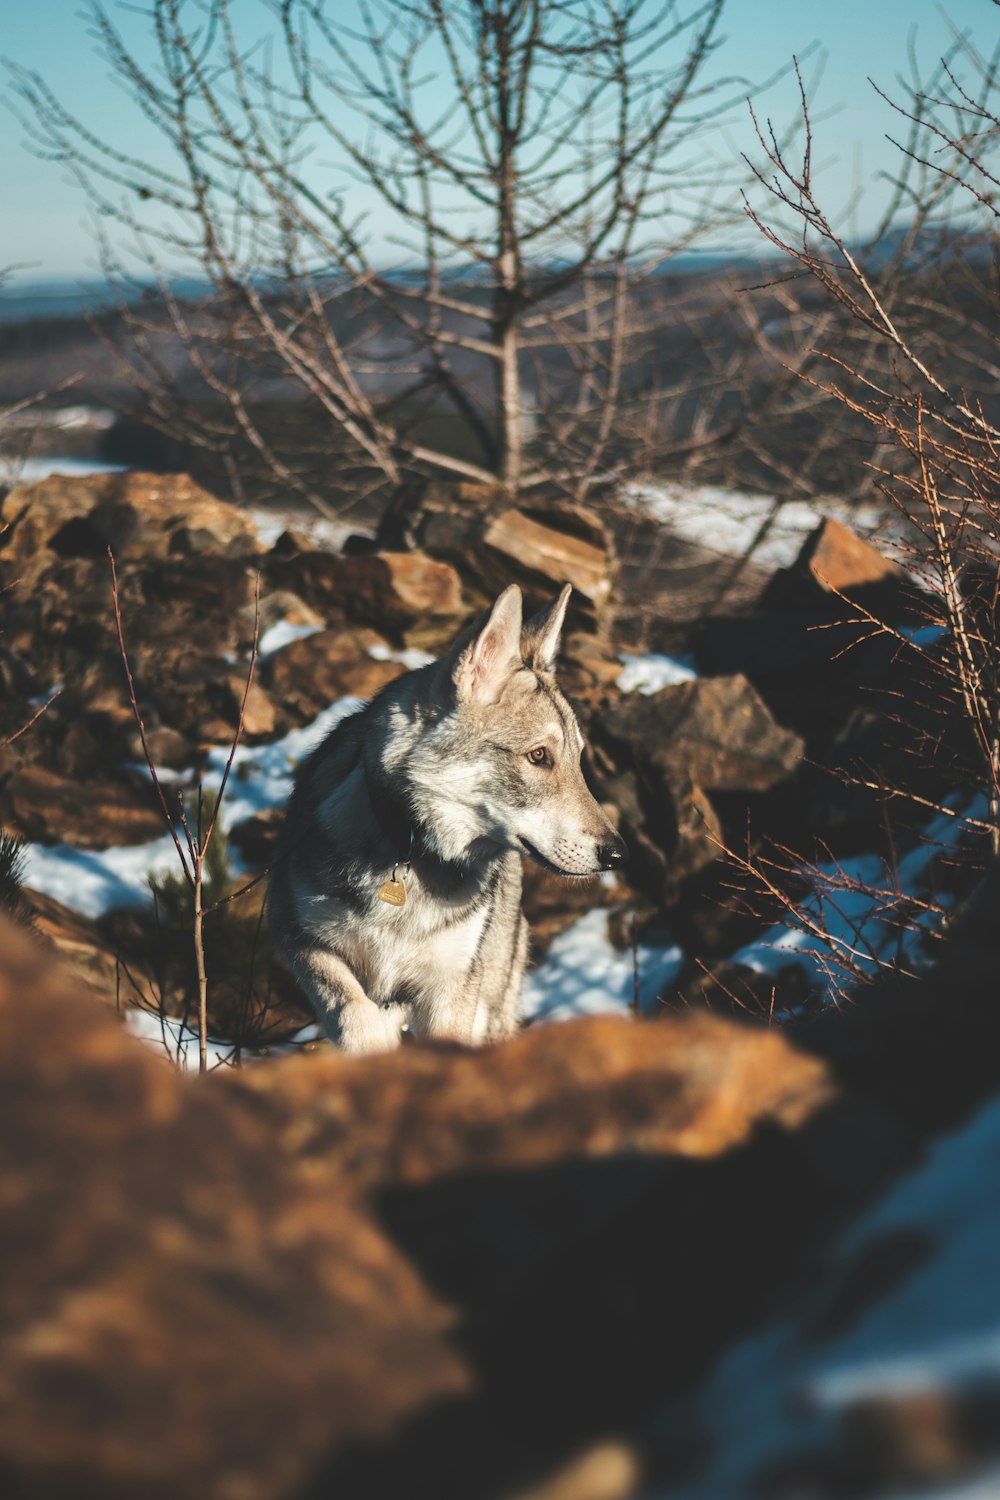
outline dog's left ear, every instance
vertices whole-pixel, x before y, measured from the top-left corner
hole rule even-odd
[[[566,583],[555,601],[532,618],[523,628],[521,640],[521,653],[525,664],[537,672],[550,673],[554,671],[566,611],[571,592],[571,585]]]

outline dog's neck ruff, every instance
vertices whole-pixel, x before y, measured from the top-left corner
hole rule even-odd
[[[393,875],[378,891],[380,898],[394,905],[405,905],[405,898],[399,901],[397,892],[391,897],[381,895],[381,890],[396,883],[396,872],[402,865],[409,875],[411,866],[422,881],[445,891],[457,889],[467,882],[473,866],[469,859],[444,857],[434,845],[431,836],[414,814],[411,808],[393,787],[379,765],[370,761],[367,755],[361,752],[366,789],[375,819],[392,852],[391,860],[386,864],[393,867]],[[505,851],[497,845],[497,856],[501,858]]]
[[[380,767],[371,764],[367,755],[363,753],[362,758],[366,788],[376,822],[392,849],[394,871],[392,881],[396,880],[395,871],[401,865],[409,869],[414,860],[418,860],[425,870],[443,876],[457,876],[463,869],[461,862],[445,860],[430,844],[409,806],[393,789]]]

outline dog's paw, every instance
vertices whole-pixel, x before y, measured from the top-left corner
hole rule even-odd
[[[344,1007],[337,1018],[336,1030],[331,1032],[331,1039],[341,1050],[355,1055],[393,1050],[400,1046],[405,1014],[400,1007],[380,1007],[368,1001],[364,1007],[357,1005]]]

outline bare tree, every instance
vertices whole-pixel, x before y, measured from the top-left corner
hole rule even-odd
[[[922,598],[922,624],[908,612],[897,619],[840,594],[841,608],[857,622],[845,651],[877,636],[891,648],[883,729],[908,751],[909,771],[897,755],[891,780],[884,765],[841,764],[834,769],[846,783],[869,795],[884,830],[884,852],[840,861],[825,845],[812,852],[747,839],[745,850],[726,849],[736,892],[752,911],[757,900],[780,913],[774,944],[804,955],[826,995],[846,996],[882,972],[903,973],[926,962],[935,940],[947,934],[973,874],[1000,857],[1000,355],[997,342],[996,262],[1000,224],[1000,50],[986,58],[961,37],[930,80],[915,79],[903,99],[894,103],[900,160],[890,212],[868,243],[852,242],[827,212],[813,170],[814,133],[804,92],[802,151],[792,154],[761,121],[758,134],[766,162],[757,173],[770,201],[748,209],[753,221],[782,257],[783,276],[809,288],[817,313],[809,355],[794,371],[844,434],[864,445],[871,485],[896,508],[906,569],[923,592],[907,591],[908,611]]]
[[[944,715],[958,708],[967,727],[966,754],[955,763],[956,780],[987,788],[993,853],[1000,853],[1000,677],[998,673],[998,600],[1000,596],[1000,349],[997,344],[995,263],[1000,229],[998,142],[1000,138],[1000,49],[986,58],[962,37],[926,85],[916,79],[903,101],[891,104],[900,125],[895,207],[906,211],[880,243],[853,247],[824,211],[812,178],[812,131],[803,95],[804,153],[794,163],[764,126],[759,135],[771,166],[760,176],[777,211],[767,218],[752,212],[757,227],[821,289],[826,305],[835,310],[837,337],[818,339],[809,382],[876,436],[871,462],[872,480],[897,509],[905,523],[910,569],[925,584],[932,648],[924,651]],[[871,629],[892,630],[890,625],[871,619]]]
[[[636,425],[619,421],[635,394],[635,345],[663,319],[662,300],[636,297],[655,271],[733,213],[739,172],[711,154],[706,134],[747,91],[747,82],[722,75],[716,64],[723,0],[358,0],[348,8],[307,0],[237,7],[228,0],[151,0],[135,24],[155,43],[155,62],[146,66],[108,10],[95,3],[88,14],[97,47],[167,150],[168,166],[98,136],[67,112],[39,75],[13,68],[23,119],[37,153],[60,162],[84,185],[96,213],[104,259],[129,330],[128,356],[151,419],[220,455],[237,487],[252,466],[324,507],[331,492],[398,485],[414,470],[501,483],[510,493],[550,480],[583,494]],[[194,275],[213,295],[182,299],[173,278]],[[136,301],[137,285],[153,276],[161,297]],[[173,353],[179,340],[189,366],[183,377]]]

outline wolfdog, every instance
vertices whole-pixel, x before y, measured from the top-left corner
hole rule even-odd
[[[270,881],[271,930],[279,955],[305,990],[333,1043],[354,1053],[395,1048],[403,1036],[445,1036],[465,1042],[496,1040],[516,1030],[529,936],[521,906],[522,854],[562,876],[581,879],[621,865],[626,847],[585,784],[580,764],[583,742],[577,720],[552,676],[571,587],[523,628],[521,591],[512,584],[485,617],[461,635],[444,658],[396,679],[334,730],[299,767]]]

